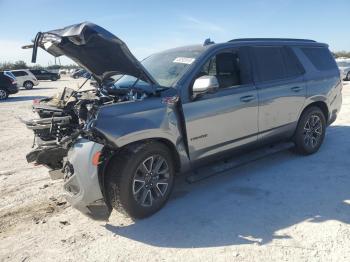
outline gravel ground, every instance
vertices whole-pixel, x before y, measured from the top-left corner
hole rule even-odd
[[[61,196],[62,181],[51,181],[45,168],[26,164],[25,155],[31,148],[33,136],[19,121],[17,117],[31,117],[31,100],[56,93],[57,87],[78,86],[79,80],[62,79],[56,82],[41,82],[39,86],[30,91],[22,90],[0,105],[0,261],[143,261],[304,261],[350,261],[350,174],[349,170],[350,138],[350,84],[344,84],[342,111],[336,122],[328,129],[324,144],[317,154],[306,157],[299,156],[287,151],[191,185],[184,182],[183,178],[178,179],[171,201],[157,214],[147,219],[134,222],[113,211],[108,223],[92,221],[69,206]]]

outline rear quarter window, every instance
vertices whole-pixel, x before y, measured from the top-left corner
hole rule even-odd
[[[328,48],[322,47],[303,47],[301,49],[306,56],[318,71],[325,71],[330,70],[338,68],[337,67],[336,63],[330,52]]]

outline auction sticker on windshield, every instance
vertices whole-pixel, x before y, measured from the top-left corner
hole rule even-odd
[[[174,59],[173,62],[176,63],[191,64],[196,60],[194,58],[182,57],[178,57]]]

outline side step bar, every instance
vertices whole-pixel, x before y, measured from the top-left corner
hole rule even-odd
[[[210,165],[202,167],[192,172],[185,180],[189,183],[194,183],[210,177],[216,175],[234,168],[236,168],[249,163],[266,157],[291,148],[294,147],[294,143],[290,142],[284,142],[286,143],[281,143],[273,145],[263,147],[254,151],[249,152],[239,156],[237,156],[227,159],[222,160]]]

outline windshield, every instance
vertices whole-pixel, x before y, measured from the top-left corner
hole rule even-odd
[[[341,61],[343,62],[338,62],[337,61],[338,67],[350,67],[350,60],[349,62],[345,61]]]
[[[150,56],[143,60],[141,63],[150,74],[161,86],[166,87],[170,87],[184,74],[186,70],[196,59],[203,51],[203,47],[199,47],[176,49],[174,49],[158,53]],[[115,85],[120,87],[129,86],[137,80],[134,76],[125,75],[118,80]],[[140,80],[139,83],[148,84]]]

